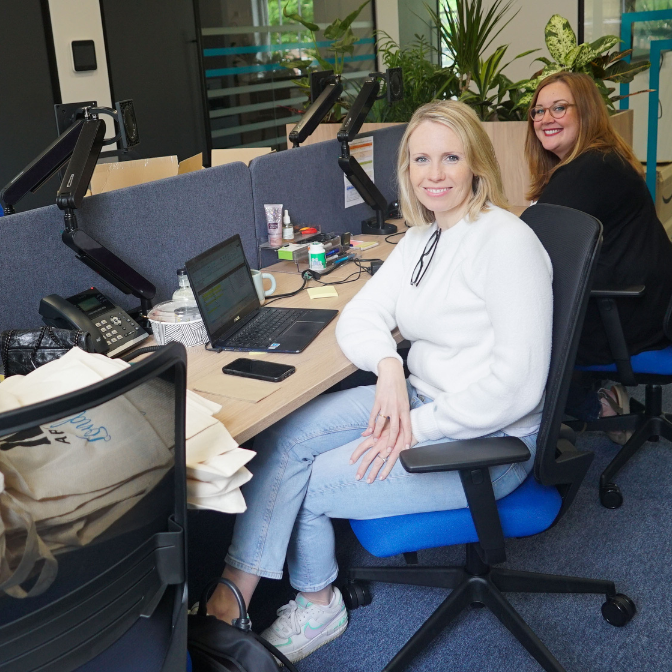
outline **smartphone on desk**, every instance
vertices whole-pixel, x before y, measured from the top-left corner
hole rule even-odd
[[[296,370],[294,366],[261,360],[245,358],[239,358],[221,368],[224,374],[225,374],[262,380],[272,382],[280,382],[293,374]]]

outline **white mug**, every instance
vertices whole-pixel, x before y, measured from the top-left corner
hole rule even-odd
[[[251,271],[254,284],[261,304],[264,304],[266,297],[272,295],[276,288],[276,280],[270,273],[262,273],[261,271],[252,269]],[[264,277],[271,281],[271,286],[269,290],[264,290],[263,281]]]

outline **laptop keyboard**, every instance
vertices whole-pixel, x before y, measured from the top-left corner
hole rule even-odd
[[[288,309],[266,308],[261,311],[256,318],[252,320],[234,335],[226,341],[226,347],[233,347],[258,348],[264,349],[271,345],[284,330],[303,316],[306,311],[301,309]]]

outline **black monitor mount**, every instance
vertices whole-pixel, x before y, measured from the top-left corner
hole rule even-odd
[[[340,75],[334,75],[332,70],[311,73],[310,79],[312,104],[289,134],[289,139],[295,149],[310,136],[329,113],[343,92],[343,86]]]
[[[349,144],[359,132],[374,102],[379,99],[380,79],[387,83],[386,92],[388,102],[399,100],[404,96],[401,84],[401,68],[393,68],[384,73],[375,72],[369,74],[336,136],[341,145],[341,154],[338,160],[338,164],[352,185],[364,200],[375,212],[375,216],[362,221],[362,234],[387,235],[397,232],[397,227],[385,222],[388,210],[388,202],[355,158],[351,156]]]
[[[155,286],[109,250],[78,228],[75,212],[81,205],[105,141],[105,124],[98,116],[99,108],[85,108],[84,118],[78,120],[3,189],[0,193],[0,199],[5,205],[5,214],[13,214],[13,206],[29,191],[34,192],[41,186],[58,170],[67,163],[67,167],[56,198],[56,204],[64,213],[65,230],[62,235],[62,241],[76,253],[76,257],[125,294],[134,296],[140,300],[140,307],[130,313],[145,328],[150,325],[146,319],[156,293]]]

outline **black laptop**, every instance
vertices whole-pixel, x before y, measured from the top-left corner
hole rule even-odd
[[[275,307],[262,308],[252,278],[239,235],[237,234],[185,263],[186,269],[212,348],[220,350],[251,351],[264,351],[290,353],[301,353],[337,314],[338,310],[308,309],[295,309]]]

